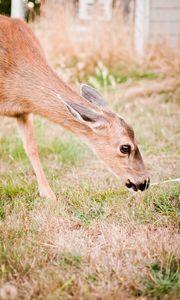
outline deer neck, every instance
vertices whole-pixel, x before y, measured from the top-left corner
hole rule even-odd
[[[87,137],[91,134],[92,136],[92,130],[83,124],[75,120],[69,112],[66,106],[62,100],[64,99],[81,104],[94,108],[94,105],[90,103],[83,98],[75,91],[65,84],[54,72],[48,65],[41,65],[41,70],[35,66],[31,66],[26,79],[26,73],[22,72],[23,79],[20,81],[22,82],[21,89],[21,95],[26,101],[27,105],[33,113],[49,119],[51,121],[62,126],[72,132],[81,137]]]

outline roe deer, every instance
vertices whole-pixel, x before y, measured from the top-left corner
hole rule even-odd
[[[126,186],[136,191],[140,190],[142,191],[149,187],[150,180],[148,176],[131,127],[119,116],[110,109],[100,94],[94,89],[87,85],[81,85],[81,95],[75,92],[60,79],[58,77],[47,63],[43,52],[38,40],[25,22],[21,20],[0,16],[0,115],[16,118],[20,134],[24,147],[29,158],[37,178],[40,195],[44,197],[56,198],[47,181],[40,163],[37,147],[35,140],[33,124],[33,115],[37,114],[50,120],[64,127],[86,141],[93,148],[96,153],[115,174],[121,177]]]

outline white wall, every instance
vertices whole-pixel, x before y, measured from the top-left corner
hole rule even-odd
[[[135,35],[134,33],[135,41],[135,45],[136,49],[141,56],[144,51],[144,47],[146,43],[152,41],[156,41],[154,40],[160,41],[165,38],[171,46],[176,46],[176,45],[180,39],[180,0],[136,0],[135,13]]]
[[[177,42],[180,37],[180,0],[173,0],[169,1],[165,0],[151,0],[151,4],[150,23],[150,38],[157,39],[161,38],[166,37],[170,44],[170,45],[175,46]]]

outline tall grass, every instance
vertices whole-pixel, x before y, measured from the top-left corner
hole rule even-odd
[[[143,69],[145,73],[150,69],[155,72],[159,72],[164,76],[168,75],[176,76],[180,69],[180,53],[177,48],[171,48],[165,40],[159,44],[155,43],[147,46],[144,57],[139,57],[138,53],[134,50],[134,10],[132,6],[130,17],[127,20],[120,9],[113,9],[113,17],[110,22],[104,21],[100,21],[100,12],[96,8],[92,20],[86,21],[80,21],[77,14],[76,8],[67,1],[63,4],[52,1],[46,1],[46,4],[42,6],[42,13],[40,18],[32,25],[40,39],[47,56],[52,65],[56,67],[61,76],[70,81],[81,81],[88,78],[89,75],[95,75],[102,70],[97,69],[100,64],[104,66],[115,78],[118,77],[117,82],[123,82],[126,75],[131,69],[135,70]]]
[[[74,7],[69,4],[60,5],[60,4],[47,1],[43,8],[41,18],[34,24],[36,33],[38,34],[48,57],[53,64],[62,68],[69,68],[73,74],[72,76],[77,76],[78,79],[82,79],[85,76],[94,72],[98,62],[102,61],[105,66],[112,67],[118,64],[119,66],[122,64],[128,65],[129,63],[134,61],[134,53],[132,45],[133,41],[132,34],[132,16],[126,24],[120,10],[113,12],[113,18],[111,22],[99,21],[99,14],[97,10],[94,15],[93,19],[89,21],[80,21]]]

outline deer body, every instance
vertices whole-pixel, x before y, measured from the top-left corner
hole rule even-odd
[[[88,142],[96,152],[99,157],[118,175],[122,177],[127,186],[137,190],[139,189],[144,190],[149,184],[149,180],[141,157],[139,151],[135,142],[133,130],[126,124],[124,120],[110,110],[99,93],[86,85],[82,86],[80,95],[69,87],[58,77],[47,63],[44,54],[36,37],[26,23],[20,20],[0,16],[0,115],[16,118],[20,134],[27,154],[30,160],[38,180],[39,189],[41,196],[48,197],[55,199],[55,196],[50,187],[46,179],[39,160],[37,146],[35,141],[33,123],[33,114],[37,114],[46,118],[66,128]],[[125,156],[123,150],[118,157],[119,145],[129,145],[132,153]],[[119,168],[116,167],[119,158]]]

